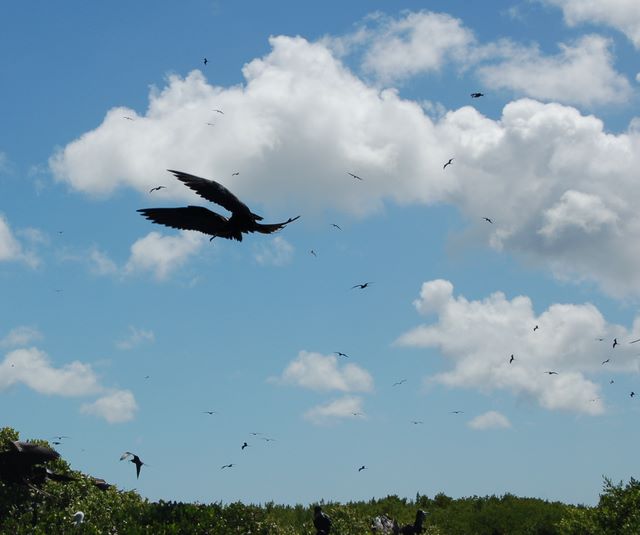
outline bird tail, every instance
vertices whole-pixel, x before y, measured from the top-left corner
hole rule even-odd
[[[284,222],[272,224],[264,224],[256,223],[256,231],[261,233],[268,234],[275,232],[283,228],[290,223],[298,219],[301,216],[297,216],[293,218],[290,218]]]

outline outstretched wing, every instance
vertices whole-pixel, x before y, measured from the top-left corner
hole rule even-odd
[[[228,224],[227,218],[203,207],[193,206],[188,207],[170,208],[148,208],[136,210],[146,218],[155,223],[182,230],[193,230],[202,232],[206,234],[216,235],[225,230]]]
[[[132,453],[127,451],[122,454],[120,458],[120,461],[127,459],[129,457],[135,455]]]
[[[256,223],[255,231],[266,234],[269,234],[277,231],[283,228],[290,223],[298,219],[301,216],[296,216],[295,218],[290,218],[286,221],[280,223],[270,224],[264,224]]]
[[[218,204],[231,212],[240,216],[251,218],[254,220],[262,220],[261,216],[252,213],[249,208],[224,186],[216,181],[206,179],[176,170],[167,170],[200,196],[209,201]]]

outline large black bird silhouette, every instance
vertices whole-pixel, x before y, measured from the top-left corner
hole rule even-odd
[[[145,463],[141,461],[140,457],[133,453],[127,451],[122,454],[120,458],[120,461],[127,459],[127,458],[131,457],[130,462],[134,463],[136,467],[136,473],[138,479],[139,477],[141,466],[145,464]]]
[[[224,186],[218,182],[175,170],[168,170],[177,178],[203,198],[217,204],[230,211],[232,215],[228,218],[201,206],[192,206],[173,208],[146,208],[137,210],[145,217],[155,223],[183,230],[195,230],[211,236],[210,240],[217,237],[242,241],[244,233],[259,232],[265,234],[276,232],[300,217],[290,218],[284,222],[272,224],[266,224],[258,223],[264,218],[252,212],[249,208]]]

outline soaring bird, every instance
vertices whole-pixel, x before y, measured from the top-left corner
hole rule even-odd
[[[509,360],[510,365],[515,359],[513,354],[512,353]]]
[[[362,180],[364,179],[350,172],[347,172],[347,174],[358,180]]]
[[[455,158],[450,158],[448,162],[444,164],[443,169],[443,170],[449,165],[451,165],[454,159]]]
[[[632,399],[635,395],[635,393],[633,390],[630,394],[630,396]]]
[[[343,357],[348,358],[350,357],[346,354],[338,351],[336,351],[333,353],[340,357]]]
[[[247,447],[249,446],[247,442],[246,441],[244,442],[243,443],[241,447],[241,450],[243,450]]]
[[[422,424],[425,422],[421,421],[412,420],[411,423],[415,425]]]
[[[455,411],[450,411],[451,413],[456,414],[461,414],[465,411],[457,410],[453,410]]]
[[[213,410],[207,410],[209,411],[204,411],[202,412],[210,415],[217,414],[217,412]]]
[[[558,372],[554,371],[547,371],[543,372],[549,375],[558,375]]]
[[[483,217],[483,220],[487,221],[488,223],[493,224],[493,222],[490,218],[486,217]]]
[[[400,385],[406,382],[408,380],[406,379],[401,379],[400,381],[393,383],[392,387],[393,386],[395,386]]]
[[[150,189],[149,192],[150,193],[155,192],[153,191],[158,191],[162,189],[166,189],[166,186],[162,185],[155,187]]]
[[[614,349],[618,344],[617,338],[614,338],[612,346]]]
[[[360,472],[366,469],[366,467],[367,466],[363,465],[359,468],[358,467],[358,472]]]
[[[203,64],[206,66],[208,64],[208,60],[205,56],[203,59]]]
[[[128,457],[132,457],[130,460],[130,462],[134,463],[136,467],[136,471],[137,477],[138,479],[139,477],[141,466],[145,464],[145,463],[141,461],[140,457],[133,453],[127,451],[122,454],[120,458],[120,461],[127,459]]]
[[[175,208],[147,208],[137,210],[145,217],[153,222],[174,228],[185,230],[195,230],[210,235],[210,240],[217,237],[242,241],[243,233],[259,232],[265,234],[270,234],[279,230],[300,217],[290,218],[284,222],[272,224],[265,224],[259,223],[263,218],[253,212],[231,192],[220,183],[179,171],[169,170],[173,174],[188,187],[205,199],[217,204],[230,211],[232,215],[228,218],[201,206],[191,206]]]
[[[232,176],[237,176],[241,173],[237,172],[234,172],[233,171]]]
[[[213,111],[220,114],[224,114],[224,112],[222,110],[218,109],[214,109]]]
[[[317,257],[317,252],[316,254],[315,250],[311,249],[313,250],[310,250],[310,254],[314,256],[315,257]]]
[[[332,227],[334,227],[340,230],[342,230],[340,226],[334,223],[332,223]]]
[[[602,362],[602,366],[603,365],[610,362],[610,358],[607,359]]]
[[[533,329],[533,331],[535,331],[539,329],[539,326],[537,325],[535,325]]]
[[[353,288],[350,289],[361,288],[359,289],[364,289],[368,287],[373,282],[366,282],[362,284],[357,284],[351,287]]]
[[[234,463],[229,463],[231,464],[222,465],[220,469],[230,468],[234,466]]]
[[[484,95],[483,93],[479,92],[474,92],[473,94],[472,92],[470,96],[473,98],[477,98],[485,96]]]

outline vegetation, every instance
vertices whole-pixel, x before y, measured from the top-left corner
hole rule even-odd
[[[313,534],[313,506],[289,506],[270,503],[255,505],[239,503],[194,504],[162,501],[150,502],[134,492],[122,492],[112,487],[103,491],[94,485],[90,477],[71,469],[63,459],[57,459],[48,466],[55,472],[73,475],[77,479],[67,483],[48,481],[39,489],[21,485],[7,485],[0,482],[0,534],[96,534],[265,535],[290,535]],[[637,535],[640,531],[640,483],[632,478],[628,484],[614,484],[606,478],[599,503],[596,507],[575,506],[532,498],[522,498],[510,495],[453,499],[441,493],[431,498],[419,494],[412,500],[391,496],[366,502],[323,503],[323,510],[332,517],[335,535],[362,535],[370,532],[369,526],[373,517],[384,513],[404,524],[413,523],[417,509],[427,510],[426,535],[602,535]],[[7,450],[9,441],[18,440],[18,433],[10,428],[0,429],[0,450]],[[73,525],[72,518],[77,510],[85,512],[85,522],[79,526]]]

